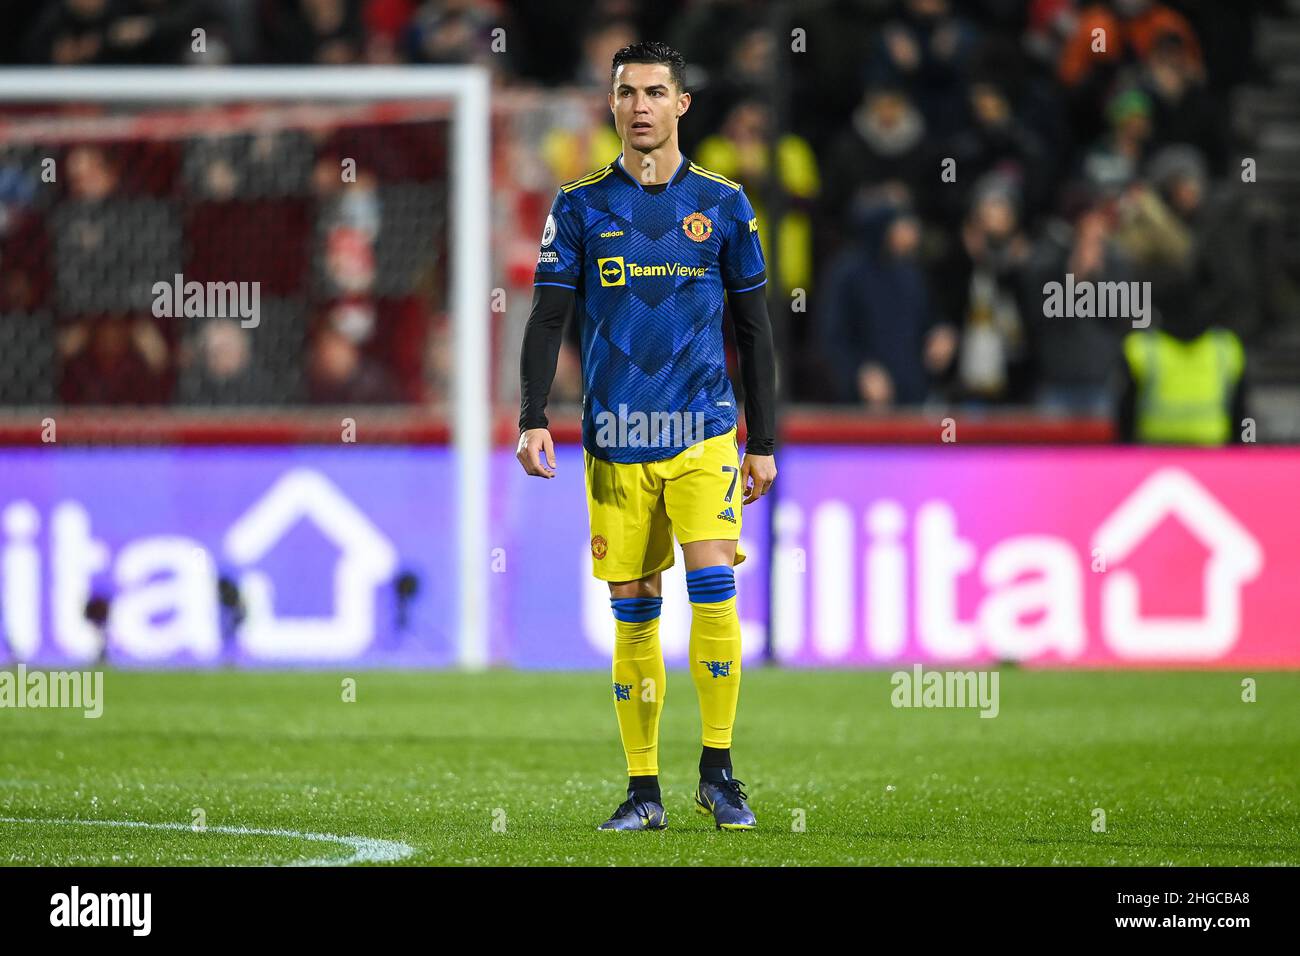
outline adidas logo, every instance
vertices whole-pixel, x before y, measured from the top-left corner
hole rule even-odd
[[[717,515],[717,518],[728,521],[734,524],[736,523],[736,519],[733,508],[729,506]]]

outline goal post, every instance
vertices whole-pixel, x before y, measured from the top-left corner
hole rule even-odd
[[[492,414],[487,313],[490,279],[490,80],[486,68],[476,66],[415,66],[407,67],[315,67],[127,68],[101,67],[0,69],[0,104],[138,104],[301,101],[328,102],[448,100],[452,105],[449,193],[450,247],[449,295],[454,373],[452,377],[452,445],[455,456],[457,526],[455,536],[459,581],[455,631],[458,662],[466,669],[484,669],[489,657],[488,567],[483,548],[489,540],[489,466]]]

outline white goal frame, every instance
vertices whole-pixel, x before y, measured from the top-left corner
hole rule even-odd
[[[0,103],[164,103],[303,100],[330,101],[445,99],[453,102],[450,193],[451,307],[454,363],[452,446],[456,459],[456,550],[459,578],[456,636],[458,661],[464,669],[481,670],[487,666],[489,650],[487,605],[489,568],[484,549],[490,540],[489,497],[492,410],[490,384],[488,303],[490,292],[490,86],[488,70],[479,66],[345,67],[233,67],[208,68],[196,67],[75,67],[0,69]]]

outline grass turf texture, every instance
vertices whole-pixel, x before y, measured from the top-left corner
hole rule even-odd
[[[735,759],[760,825],[757,831],[725,834],[691,809],[700,731],[694,688],[685,672],[671,671],[661,732],[661,779],[670,828],[658,833],[608,833],[594,830],[623,798],[626,779],[606,674],[491,672],[485,674],[356,672],[357,701],[342,702],[342,674],[318,672],[107,672],[102,718],[85,720],[80,711],[0,709],[0,817],[136,821],[190,825],[194,808],[203,809],[209,832],[55,823],[0,823],[0,864],[122,865],[273,864],[349,860],[349,846],[294,837],[216,832],[222,826],[398,840],[414,849],[406,864],[765,865],[878,864],[1294,865],[1300,863],[1300,673],[1256,672],[1258,702],[1244,703],[1237,672],[1070,673],[1002,669],[999,717],[982,720],[976,710],[894,709],[888,672],[783,671],[752,666],[745,669]],[[1094,807],[1106,812],[1106,833],[1093,832]],[[804,811],[806,830],[795,830],[796,809]]]

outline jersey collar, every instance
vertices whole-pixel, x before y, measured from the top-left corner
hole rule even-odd
[[[627,182],[644,191],[644,186],[626,170],[623,164],[623,153],[620,152],[614,163],[614,172]],[[690,165],[688,158],[682,153],[678,168],[670,179],[664,191],[671,188],[687,176]]]

